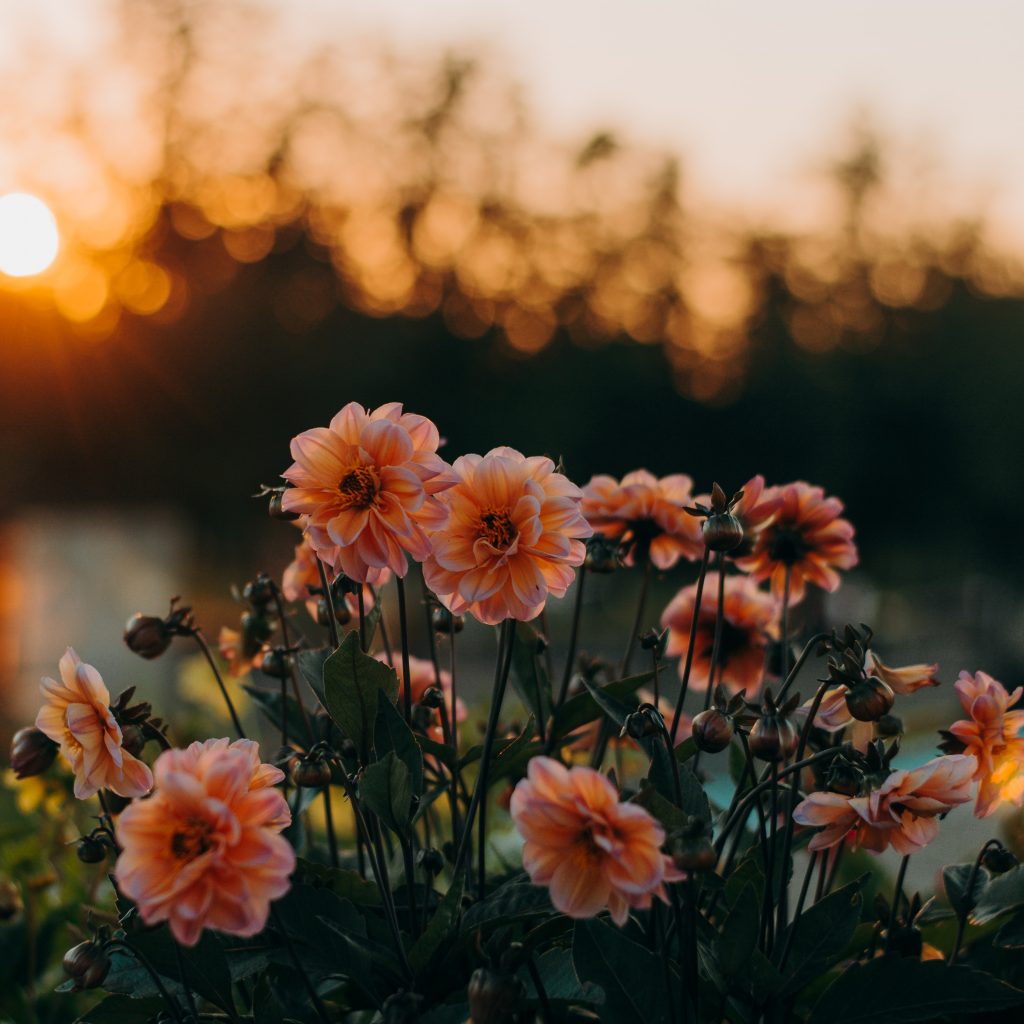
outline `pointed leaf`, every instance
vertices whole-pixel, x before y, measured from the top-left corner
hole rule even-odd
[[[416,737],[405,721],[403,716],[382,689],[378,694],[378,708],[374,731],[374,743],[376,756],[380,758],[392,751],[408,767],[413,793],[417,796],[422,795],[424,775],[422,752]]]
[[[409,962],[418,975],[427,967],[446,938],[452,934],[460,911],[465,882],[465,874],[459,873],[452,883],[426,928],[409,952]]]
[[[552,703],[551,684],[542,660],[538,655],[539,632],[527,622],[518,622],[513,637],[513,647],[511,667],[512,682],[523,703],[537,721],[546,723],[550,717]]]
[[[970,916],[971,923],[978,925],[984,924],[1009,911],[1024,905],[1024,863],[994,878],[987,884]]]
[[[403,835],[407,833],[412,811],[412,793],[410,773],[405,764],[392,751],[366,768],[359,782],[359,793],[362,800],[391,830]]]

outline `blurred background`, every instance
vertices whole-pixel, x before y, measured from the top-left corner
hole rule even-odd
[[[928,729],[959,717],[951,683],[961,668],[984,668],[1011,686],[1024,679],[1024,547],[1018,550],[1024,439],[1024,76],[1017,52],[1024,12],[1016,3],[864,0],[856,5],[562,1],[262,0],[7,0],[0,12],[0,472],[0,685],[5,733],[35,715],[36,683],[70,642],[102,671],[114,692],[135,681],[155,689],[191,666],[172,657],[144,666],[120,645],[121,623],[135,610],[162,614],[171,595],[183,594],[210,635],[239,616],[229,585],[286,565],[297,536],[250,497],[289,465],[288,438],[327,419],[346,402],[401,401],[438,422],[450,457],[503,444],[561,459],[574,480],[641,467],[735,488],[758,471],[771,483],[806,478],[842,498],[858,531],[862,565],[808,615],[872,623],[887,662],[939,661],[946,685],[919,698]],[[603,651],[604,623],[628,624],[630,583],[593,589],[583,645]],[[695,574],[686,565],[659,582],[658,608]],[[564,629],[568,608],[552,608],[552,635]]]

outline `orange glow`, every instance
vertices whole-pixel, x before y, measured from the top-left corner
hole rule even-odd
[[[36,196],[22,192],[13,192],[0,197],[0,272],[10,277],[30,277],[42,273],[53,263],[59,248],[59,236],[56,219],[48,206]]]

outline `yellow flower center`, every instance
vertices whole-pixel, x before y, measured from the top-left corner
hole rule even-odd
[[[481,512],[479,526],[480,536],[494,547],[500,549],[508,548],[517,533],[508,509],[500,509],[486,509]]]
[[[356,465],[348,470],[339,482],[338,489],[343,499],[344,507],[359,510],[370,508],[375,501],[378,491],[378,480],[375,472],[370,466]]]
[[[180,860],[190,861],[208,851],[211,845],[212,825],[208,822],[195,819],[190,819],[184,823],[184,827],[174,832],[171,838],[171,851],[174,857]]]

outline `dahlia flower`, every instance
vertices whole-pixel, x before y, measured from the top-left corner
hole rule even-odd
[[[973,755],[977,762],[976,779],[979,784],[975,808],[976,817],[988,817],[1001,803],[1023,804],[1024,798],[1024,710],[1008,710],[1020,700],[1024,686],[1009,693],[1003,685],[984,672],[979,671],[973,676],[967,672],[961,672],[955,686],[963,708],[969,717],[954,723],[949,730],[964,746],[965,753]]]
[[[936,757],[917,769],[893,771],[877,789],[867,794],[853,797],[833,792],[814,792],[804,799],[793,811],[794,821],[804,826],[825,826],[810,841],[808,849],[814,851],[834,846],[848,838],[855,845],[880,854],[890,845],[901,855],[915,853],[930,843],[938,834],[938,816],[971,799],[971,784],[977,763],[974,757],[959,755]]]
[[[493,625],[510,618],[526,622],[540,614],[549,595],[563,598],[586,554],[582,540],[593,533],[580,511],[581,491],[556,469],[548,457],[526,457],[511,448],[499,447],[482,456],[473,454],[460,457],[453,466],[459,482],[442,496],[449,515],[443,526],[431,534],[432,549],[423,565],[427,584],[454,615],[469,612],[482,622]]]
[[[524,839],[523,865],[534,884],[547,886],[553,907],[573,918],[589,918],[607,908],[617,925],[624,925],[632,908],[649,909],[654,897],[667,901],[664,883],[678,881],[684,877],[660,849],[666,838],[663,828],[642,806],[621,802],[613,784],[596,770],[579,766],[568,769],[553,759],[541,756],[530,760],[527,777],[519,781],[511,797],[510,812],[517,829]]]
[[[790,604],[802,600],[808,581],[830,592],[838,588],[840,580],[837,570],[853,568],[859,560],[854,540],[854,527],[842,517],[843,503],[834,497],[826,498],[822,489],[803,482],[797,482],[767,490],[765,500],[777,503],[774,516],[758,535],[751,553],[737,560],[737,565],[758,582],[770,579],[772,592],[780,598],[783,594],[787,568],[790,574]]]
[[[746,575],[725,578],[718,680],[732,692],[747,690],[752,697],[762,679],[765,650],[769,639],[777,636],[779,605],[775,598],[760,590]],[[708,572],[694,639],[694,652],[689,685],[698,691],[706,690],[709,680],[717,610],[718,572]],[[680,675],[689,646],[689,637],[697,586],[693,584],[680,590],[665,609],[661,617],[661,626],[670,630],[666,654],[680,657]]]
[[[684,511],[692,502],[692,479],[684,474],[675,474],[659,479],[645,469],[628,473],[620,482],[607,475],[594,476],[583,489],[582,513],[595,531],[610,540],[618,541],[624,549],[627,564],[632,564],[636,553],[648,552],[651,562],[660,570],[670,569],[682,556],[693,561],[703,556],[704,548],[699,521]]]
[[[184,946],[195,946],[205,928],[246,937],[259,933],[265,927],[271,902],[287,893],[296,856],[281,831],[289,825],[292,817],[283,795],[273,787],[285,777],[282,771],[260,761],[258,744],[249,740],[214,739],[162,753],[155,763],[156,788],[149,799],[134,803],[120,815],[115,831],[122,850],[114,870],[118,887],[136,904],[145,924],[167,921],[174,938]]]
[[[295,602],[303,601],[310,616],[316,618],[318,599],[310,593],[311,588],[318,591],[322,586],[317,561],[317,556],[306,535],[295,548],[293,560],[283,571],[281,590],[286,600]],[[363,586],[363,602],[364,612],[373,608],[375,601],[373,588],[385,585],[391,579],[391,571],[385,568],[375,573]],[[346,594],[344,600],[352,617],[358,615],[358,597],[354,594]]]
[[[290,452],[295,461],[282,475],[291,485],[282,496],[283,509],[306,516],[303,523],[312,548],[322,561],[357,581],[379,583],[381,570],[387,568],[403,578],[408,570],[408,555],[421,562],[431,550],[425,529],[439,525],[445,512],[435,496],[456,482],[449,466],[436,454],[441,440],[434,424],[424,417],[402,412],[401,404],[391,403],[369,412],[357,403],[349,403],[333,418],[328,428],[313,428],[292,439]]]
[[[58,745],[61,753],[69,763],[75,775],[74,792],[77,799],[85,799],[105,788],[125,798],[142,796],[152,788],[153,776],[148,766],[123,748],[121,730],[110,709],[110,695],[98,671],[81,660],[70,646],[59,661],[60,683],[48,677],[42,679],[41,688],[44,704],[37,714],[35,726]]]

